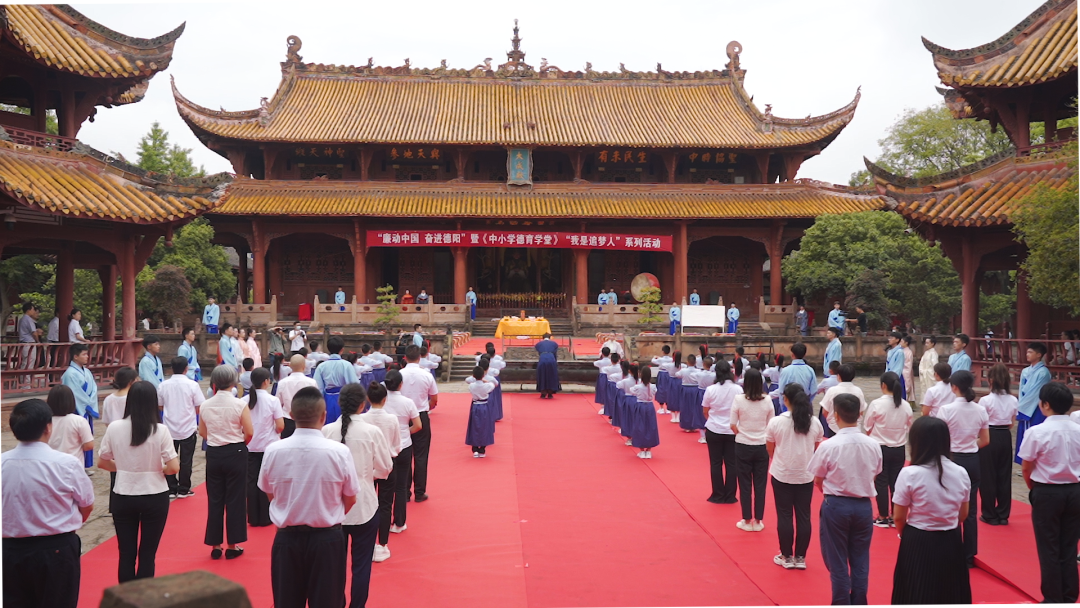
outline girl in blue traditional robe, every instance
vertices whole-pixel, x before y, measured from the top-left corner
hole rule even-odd
[[[605,393],[607,386],[606,374],[602,370],[611,364],[611,350],[607,347],[603,347],[601,351],[601,357],[592,364],[598,369],[598,373],[594,397],[594,402],[601,405],[605,403]],[[603,414],[603,409],[598,413]]]
[[[664,345],[662,349],[663,356],[652,358],[652,364],[659,367],[656,379],[655,399],[661,406],[660,410],[656,413],[667,413],[665,406],[668,400],[667,382],[669,381],[672,361],[670,346]]]
[[[638,458],[651,459],[651,449],[659,444],[659,437],[654,403],[655,391],[651,383],[651,369],[647,367],[641,370],[639,381],[632,389],[635,399],[634,428],[632,440],[632,445],[639,449]]]
[[[474,368],[469,389],[472,398],[465,441],[472,449],[474,458],[486,458],[486,447],[494,443],[495,421],[489,407],[489,396],[498,384],[491,376],[486,376],[482,367],[478,365]]]

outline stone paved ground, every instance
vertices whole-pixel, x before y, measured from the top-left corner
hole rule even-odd
[[[109,474],[103,471],[96,471],[92,478],[96,496],[95,507],[92,514],[79,533],[83,543],[83,554],[112,537],[114,533],[112,518],[108,512]],[[202,492],[201,485],[205,479],[205,452],[197,450],[194,458],[192,480],[195,492]],[[869,400],[881,395],[875,377],[857,377],[856,383],[864,392]],[[1013,494],[1014,499],[1023,502],[1028,503],[1027,491],[1020,473],[1019,467],[1014,467]],[[17,443],[9,429],[5,428],[0,436],[0,451],[6,451],[13,448]],[[463,382],[440,383],[440,392],[455,393],[467,392],[467,385]],[[505,387],[508,392],[525,391],[534,391],[535,385],[514,383]],[[594,388],[590,385],[565,385],[563,389],[567,392],[591,392]],[[95,442],[99,443],[105,429],[105,425],[97,424],[95,428]],[[205,391],[207,384],[204,380],[203,385]],[[102,397],[109,393],[103,392]]]

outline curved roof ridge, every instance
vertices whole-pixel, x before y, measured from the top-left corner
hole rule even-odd
[[[182,94],[176,85],[175,77],[170,73],[170,83],[175,102],[183,115],[183,110],[180,108],[186,108],[192,112],[198,114],[211,118],[241,120],[257,118],[259,114],[259,110],[226,111],[223,108],[219,111],[210,109],[195,103]]]
[[[995,51],[1005,51],[1010,49],[1004,48],[1018,36],[1044,17],[1054,8],[1075,2],[1075,0],[1047,0],[1024,19],[1008,31],[996,39],[988,43],[966,49],[953,50],[934,43],[922,36],[921,39],[925,48],[935,55],[951,59],[965,59],[989,54]]]
[[[863,158],[865,166],[872,176],[879,178],[888,184],[902,188],[915,188],[929,186],[974,175],[986,169],[1007,161],[1016,159],[1016,150],[1010,147],[1010,148],[970,164],[942,173],[915,178],[895,174],[865,157]]]
[[[185,21],[173,30],[162,35],[150,39],[126,35],[111,29],[87,17],[69,5],[46,5],[42,7],[55,14],[59,12],[73,21],[85,26],[88,30],[97,34],[104,39],[117,44],[144,50],[156,49],[176,41],[184,31],[186,27]]]

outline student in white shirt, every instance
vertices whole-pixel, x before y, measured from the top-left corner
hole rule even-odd
[[[324,397],[317,387],[306,387],[297,392],[292,403],[292,415],[297,425],[295,433],[287,439],[276,442],[267,447],[258,483],[270,500],[270,518],[278,528],[271,555],[271,577],[275,606],[345,607],[347,538],[342,529],[347,513],[355,507],[361,488],[352,454],[346,445],[326,439],[321,430],[326,416]]]
[[[972,602],[970,579],[959,523],[969,512],[970,483],[966,470],[949,460],[950,434],[945,421],[930,417],[921,417],[912,424],[910,432],[911,464],[902,470],[896,481],[893,516],[901,541],[894,572],[892,604],[968,604]]]
[[[465,443],[472,447],[473,458],[486,458],[486,447],[494,443],[495,424],[489,404],[489,397],[495,389],[497,381],[489,376],[485,376],[485,370],[479,365],[474,368],[472,374],[473,382],[469,383],[469,391],[472,399],[468,421]]]
[[[834,410],[834,402],[836,397],[842,394],[851,394],[858,399],[860,406],[859,424],[861,425],[868,406],[862,389],[854,384],[855,370],[851,364],[842,364],[838,371],[839,383],[834,387],[827,390],[821,402],[821,409],[824,413],[829,426],[835,433],[839,431],[839,425]]]
[[[199,435],[207,440],[205,485],[208,502],[208,514],[204,544],[212,546],[211,559],[220,559],[227,529],[228,546],[225,552],[226,559],[236,559],[244,553],[238,544],[247,540],[246,514],[246,479],[248,467],[248,444],[253,436],[251,415],[246,403],[230,392],[237,382],[236,370],[228,365],[219,365],[212,371],[211,382],[216,391],[212,397],[204,401],[200,409]]]
[[[385,479],[376,478],[374,481],[375,489],[378,495],[378,506],[379,522],[372,560],[374,562],[383,562],[391,556],[387,545],[394,501],[396,467],[393,462],[399,455],[402,448],[402,440],[400,426],[396,416],[385,409],[388,392],[382,384],[371,382],[367,390],[367,399],[371,406],[368,411],[360,415],[361,419],[381,430],[387,440],[391,457],[391,469]]]
[[[616,353],[609,354],[609,365],[600,368],[601,380],[605,388],[601,391],[603,394],[603,408],[600,413],[605,416],[611,419],[613,415],[613,398],[617,396],[617,392],[613,383],[610,378],[611,374],[618,372],[621,368],[620,363],[620,356]]]
[[[955,400],[941,407],[937,417],[945,421],[949,428],[951,441],[952,460],[967,471],[971,484],[970,506],[967,518],[963,522],[963,534],[966,554],[969,567],[973,565],[978,546],[977,495],[981,477],[981,469],[978,452],[983,447],[989,444],[988,414],[985,409],[975,402],[975,395],[973,390],[974,376],[970,371],[962,370],[951,374],[950,384]]]
[[[103,400],[101,411],[101,420],[106,426],[117,420],[123,419],[126,407],[126,399],[130,385],[138,379],[138,372],[133,368],[125,366],[119,369],[114,375],[111,385],[114,391]]]
[[[82,457],[83,453],[94,448],[94,436],[86,419],[76,414],[76,410],[74,394],[69,387],[61,384],[53,387],[47,397],[47,403],[52,413],[52,428],[48,440],[48,445],[59,452],[73,456],[77,458]]]
[[[598,372],[594,394],[594,403],[604,406],[606,399],[607,379],[603,369],[611,365],[611,349],[604,346],[601,350],[601,357],[593,362],[594,367],[598,368]],[[600,415],[604,415],[603,407],[599,412]]]
[[[822,444],[809,463],[808,470],[815,478],[815,484],[824,494],[819,521],[822,555],[830,574],[833,604],[867,605],[867,596],[871,539],[873,534],[873,509],[871,498],[875,496],[874,479],[882,469],[881,451],[878,443],[859,431],[860,403],[856,396],[846,393],[836,396],[834,401],[836,417],[840,428],[835,436]]]
[[[706,390],[716,382],[716,377],[714,365],[714,359],[710,356],[706,356],[700,359],[702,366],[698,371],[692,373],[691,377],[697,383],[697,391],[688,397],[692,402],[684,412],[688,415],[680,418],[680,427],[687,431],[698,431],[699,435],[698,443],[706,443],[705,434],[705,426],[707,415],[702,405]],[[739,385],[738,379],[733,368],[732,375],[732,381]]]
[[[869,404],[864,419],[867,434],[880,445],[882,454],[882,470],[875,478],[875,487],[877,498],[878,517],[873,521],[876,527],[889,527],[895,525],[890,513],[890,492],[895,495],[895,482],[906,460],[906,447],[908,435],[913,419],[913,412],[909,404],[902,397],[903,389],[900,378],[895,372],[885,372],[880,379],[882,395]]]
[[[1041,589],[1045,603],[1075,603],[1080,595],[1080,585],[1075,557],[1080,531],[1080,426],[1065,415],[1072,407],[1073,397],[1068,387],[1058,382],[1049,382],[1041,388],[1038,396],[1040,412],[1046,417],[1044,422],[1029,429],[1025,435],[1019,451],[1024,479],[1031,492],[1032,520],[1041,574]]]
[[[667,382],[668,393],[665,411],[671,415],[669,422],[674,423],[679,422],[681,391],[681,382],[677,373],[687,366],[683,363],[681,351],[675,351],[672,356],[672,361],[668,368],[669,376]]]
[[[406,531],[407,502],[412,473],[413,441],[412,436],[422,430],[422,419],[414,401],[401,393],[402,381],[401,371],[391,369],[386,375],[384,385],[389,393],[384,408],[398,418],[401,437],[401,450],[394,460],[394,475],[395,481],[391,523],[381,522],[379,544],[385,546],[388,533],[400,533]]]
[[[284,416],[284,429],[281,434],[282,439],[290,437],[296,427],[291,417],[291,402],[294,395],[304,387],[317,387],[317,382],[305,374],[306,360],[301,354],[293,354],[290,360],[291,373],[279,382],[276,395],[281,403]]]
[[[735,448],[735,435],[731,427],[730,412],[736,396],[743,394],[743,389],[735,384],[729,362],[721,360],[716,366],[716,382],[707,389],[702,401],[703,410],[707,409],[706,434],[710,464],[711,494],[707,500],[715,504],[734,504],[737,500],[736,492],[738,463]]]
[[[946,362],[938,362],[933,368],[935,384],[925,391],[921,405],[921,416],[937,417],[940,407],[954,400],[949,382],[952,371],[951,366]]]
[[[823,428],[819,420],[814,417],[811,401],[800,384],[792,383],[785,387],[784,398],[787,411],[771,420],[766,429],[766,447],[772,461],[770,472],[777,515],[777,531],[781,551],[772,561],[786,569],[806,569],[806,554],[812,534],[811,511],[814,476],[806,469],[823,437]]]
[[[763,393],[763,378],[758,370],[748,369],[745,375],[742,394],[736,395],[733,401],[730,417],[731,428],[735,435],[735,454],[738,461],[738,479],[743,519],[737,523],[738,529],[755,533],[764,529],[763,518],[765,507],[765,498],[768,475],[769,455],[766,445],[766,431],[769,421],[774,417],[774,409],[771,400]]]
[[[610,421],[613,428],[618,432],[621,428],[624,408],[628,389],[637,381],[630,377],[629,371],[630,365],[628,360],[620,359],[617,365],[611,365],[615,370],[608,375],[609,384],[608,397],[610,404],[611,417]]]
[[[660,409],[655,412],[661,414],[667,413],[666,404],[669,398],[669,390],[670,374],[672,370],[673,359],[671,356],[671,347],[665,344],[662,348],[662,356],[652,358],[651,363],[659,368],[656,377],[655,395],[656,403],[660,403]]]
[[[128,416],[109,425],[101,441],[98,468],[118,473],[111,500],[111,510],[117,538],[119,557],[118,580],[122,583],[134,579],[154,577],[156,552],[167,520],[169,508],[169,488],[165,475],[175,475],[179,470],[179,461],[168,428],[159,422],[157,391],[151,383],[139,380],[130,387],[127,402]]]
[[[171,498],[187,498],[195,495],[191,488],[191,477],[198,425],[197,420],[200,407],[205,400],[199,384],[187,376],[188,362],[187,357],[177,356],[170,363],[172,374],[169,379],[162,382],[158,389],[158,403],[162,411],[163,421],[169,431],[180,459],[180,470],[178,475],[167,476]]]
[[[360,487],[356,504],[345,516],[342,528],[351,545],[351,606],[365,606],[369,593],[370,577],[379,524],[379,501],[375,489],[376,480],[385,479],[392,471],[392,458],[389,444],[380,429],[364,421],[360,414],[367,400],[366,390],[359,384],[351,383],[342,388],[339,401],[341,410],[339,419],[323,427],[322,432],[327,439],[344,444],[350,451]]]
[[[1016,421],[1018,410],[1018,398],[1010,393],[1011,375],[1004,363],[996,363],[987,374],[990,385],[990,393],[980,398],[978,403],[987,410],[990,444],[979,450],[980,476],[979,492],[982,503],[979,520],[990,525],[1007,525],[1011,513],[1012,495],[1012,472],[1014,451],[1011,430]]]
[[[279,399],[269,392],[272,382],[269,369],[259,366],[251,374],[252,389],[245,399],[249,410],[253,434],[248,446],[247,471],[247,520],[249,525],[255,527],[265,527],[272,524],[269,514],[269,501],[265,493],[258,488],[258,480],[266,448],[280,439],[280,435],[284,429],[284,414]]]
[[[82,318],[82,312],[78,309],[73,309],[68,316],[68,342],[75,343],[88,343],[90,340],[84,339],[83,332],[80,322]]]
[[[3,599],[5,605],[57,608],[76,608],[79,599],[81,542],[76,532],[93,511],[94,488],[83,470],[82,454],[74,458],[48,447],[52,415],[49,406],[39,398],[19,402],[11,411],[9,425],[19,444],[0,456],[3,532]]]
[[[420,355],[419,347],[414,344],[405,349],[406,366],[401,370],[402,380],[401,393],[405,396],[411,398],[416,405],[422,422],[422,430],[416,433],[413,439],[413,469],[411,481],[415,501],[419,503],[427,500],[428,464],[431,442],[431,433],[429,412],[438,405],[438,389],[436,381],[427,371],[420,368],[418,363]]]
[[[633,417],[634,421],[634,433],[632,437],[632,445],[639,449],[638,458],[651,459],[651,449],[659,445],[659,437],[656,418],[657,412],[653,401],[656,393],[651,381],[651,367],[645,366],[639,371],[639,382],[631,389],[636,401]]]
[[[693,430],[690,426],[695,417],[693,408],[701,406],[701,402],[697,400],[698,390],[696,375],[700,369],[697,365],[697,357],[694,353],[686,356],[685,365],[675,371],[674,378],[678,379],[678,402],[679,408],[673,421],[678,421],[681,429],[687,433]],[[687,420],[687,424],[683,424],[683,413]],[[734,377],[732,373],[731,378],[734,385]],[[730,375],[730,364],[728,367]]]

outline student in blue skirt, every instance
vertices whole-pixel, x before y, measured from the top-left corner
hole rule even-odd
[[[606,375],[603,370],[611,364],[611,352],[609,347],[603,347],[601,351],[601,357],[592,363],[598,369],[598,373],[595,387],[594,402],[603,406],[605,402],[605,394],[607,386],[607,382]],[[603,416],[604,412],[602,408],[598,413]]]
[[[645,367],[640,370],[638,383],[631,389],[636,399],[634,419],[634,434],[632,438],[632,445],[640,450],[637,455],[643,459],[652,459],[651,449],[659,444],[659,439],[654,402],[656,392],[651,383],[651,368]]]
[[[682,360],[681,351],[674,351],[672,358],[672,362],[669,368],[667,383],[667,398],[666,411],[671,414],[670,422],[675,423],[679,422],[680,408],[681,383],[679,381],[679,372],[686,367]]]
[[[671,350],[670,346],[664,345],[662,348],[662,356],[658,357],[653,357],[651,361],[653,365],[658,366],[659,370],[656,377],[655,397],[656,401],[661,406],[657,413],[667,413],[665,406],[668,400],[668,389],[667,384],[670,378],[671,366],[673,360],[670,354]]]
[[[496,382],[491,377],[486,377],[482,366],[476,366],[472,374],[473,382],[468,386],[472,399],[465,441],[466,445],[471,446],[474,458],[486,458],[486,447],[494,443],[495,422],[489,407],[489,396],[495,390]]]

